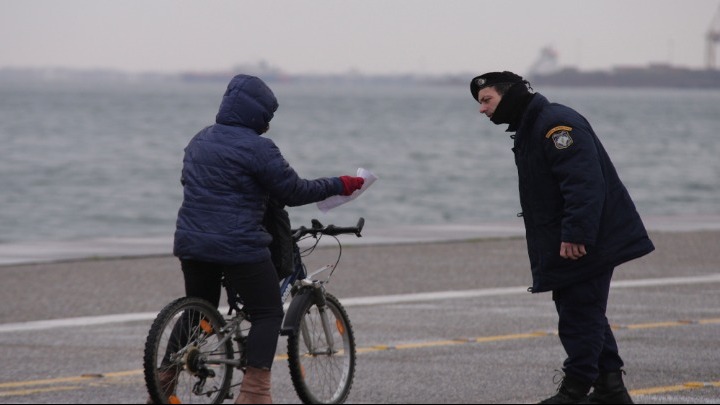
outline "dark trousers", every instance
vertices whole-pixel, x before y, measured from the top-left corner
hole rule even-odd
[[[563,369],[565,373],[587,383],[593,383],[601,372],[619,371],[624,364],[618,352],[618,347],[614,336],[606,317],[607,305],[611,280],[614,268],[610,267],[606,272],[599,276],[568,287],[553,291],[553,298],[559,317],[558,329],[561,342],[567,354]]]
[[[279,289],[279,282],[275,268],[270,260],[257,264],[223,265],[195,261],[181,260],[182,270],[184,274],[186,295],[190,297],[197,297],[205,299],[217,307],[221,296],[221,277],[224,272],[232,286],[242,298],[246,309],[252,321],[248,336],[246,348],[247,352],[248,366],[264,369],[271,369],[279,336],[279,332],[284,314]]]

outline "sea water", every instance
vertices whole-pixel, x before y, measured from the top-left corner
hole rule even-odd
[[[0,84],[0,243],[73,240],[106,237],[171,237],[182,196],[180,177],[184,146],[197,131],[213,123],[226,82],[189,83],[176,81],[114,83],[71,83],[45,82]],[[270,82],[280,104],[267,136],[274,140],[290,164],[304,178],[355,174],[359,167],[370,170],[380,179],[359,198],[324,215],[314,204],[289,209],[294,226],[308,225],[312,218],[349,227],[362,215],[370,226],[449,224],[479,224],[495,221],[513,221],[520,210],[510,134],[481,115],[466,86],[422,84],[336,84]],[[720,90],[560,88],[537,88],[547,98],[573,107],[591,121],[642,215],[720,214]]]

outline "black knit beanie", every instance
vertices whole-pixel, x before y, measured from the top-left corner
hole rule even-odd
[[[514,83],[521,83],[525,80],[520,76],[514,73],[507,71],[501,72],[490,72],[475,77],[471,80],[470,87],[471,94],[476,101],[478,101],[478,94],[480,90],[486,87],[494,86],[499,84]]]

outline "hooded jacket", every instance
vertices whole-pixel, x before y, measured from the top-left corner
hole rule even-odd
[[[542,292],[561,288],[598,275],[610,268],[653,251],[654,247],[633,202],[602,145],[587,120],[573,109],[548,101],[543,95],[535,93],[527,106],[517,128],[513,150],[518,171],[520,200],[526,229],[527,246],[533,278],[532,292]],[[563,259],[559,254],[561,242],[585,244],[588,254],[577,260]]]
[[[183,260],[192,260],[223,264],[257,263],[270,259],[269,245],[272,239],[262,225],[269,197],[293,207],[319,201],[343,191],[343,184],[339,178],[301,179],[288,163],[272,140],[261,136],[267,128],[278,106],[275,96],[262,80],[252,76],[238,75],[231,80],[223,97],[216,119],[216,124],[206,127],[194,136],[185,149],[182,173],[183,201],[178,213],[174,243],[174,255]]]

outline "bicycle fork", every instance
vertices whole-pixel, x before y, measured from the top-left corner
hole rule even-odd
[[[328,310],[324,293],[324,288],[320,285],[314,285],[312,294],[313,300],[317,308],[327,345],[327,348],[325,352],[317,352],[318,348],[315,347],[316,342],[311,337],[311,335],[308,330],[308,326],[306,322],[300,322],[300,332],[302,335],[308,351],[311,355],[325,354],[329,355],[335,352],[335,345],[328,314]]]
[[[303,286],[297,293],[291,302],[282,326],[281,334],[286,335],[294,334],[298,333],[302,336],[309,354],[314,356],[323,354],[330,355],[335,353],[335,344],[325,295],[324,286],[319,282],[303,280]],[[313,334],[308,330],[311,326],[306,322],[302,322],[307,310],[311,308],[313,304],[317,307],[318,313],[323,330],[327,346],[327,349],[319,351],[320,347],[312,338]]]

